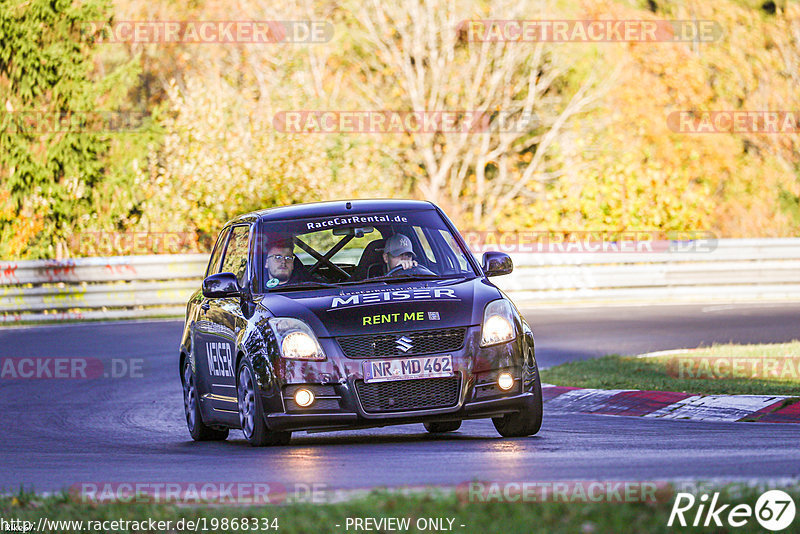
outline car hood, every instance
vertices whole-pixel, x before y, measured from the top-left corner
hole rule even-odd
[[[279,317],[295,317],[307,321],[319,337],[327,337],[413,330],[434,329],[481,324],[485,304],[502,296],[499,290],[486,280],[479,278],[464,280],[441,280],[395,283],[377,283],[318,290],[264,294],[258,304],[271,315]]]

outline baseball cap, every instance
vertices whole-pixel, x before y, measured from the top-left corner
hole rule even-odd
[[[406,236],[398,233],[393,235],[387,239],[384,248],[384,252],[396,257],[404,253],[409,253],[415,257],[410,239]]]

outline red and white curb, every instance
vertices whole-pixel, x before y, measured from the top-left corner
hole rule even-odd
[[[719,421],[723,422],[746,421],[777,423],[800,423],[800,397],[765,395],[694,395],[685,393],[656,391],[587,389],[548,385],[542,385],[546,411],[553,412],[580,413],[686,420]]]

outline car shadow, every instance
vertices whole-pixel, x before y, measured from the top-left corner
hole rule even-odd
[[[505,438],[499,435],[492,436],[469,434],[456,431],[438,435],[429,434],[425,432],[417,433],[370,435],[359,434],[351,435],[338,434],[334,435],[315,434],[297,436],[293,436],[290,445],[267,447],[271,449],[288,448],[302,446],[321,446],[405,444],[439,442],[456,443],[477,443],[481,442],[490,443],[494,442],[526,439],[542,440],[542,436],[531,436],[523,438]],[[251,448],[244,438],[230,438],[225,442],[230,446]]]

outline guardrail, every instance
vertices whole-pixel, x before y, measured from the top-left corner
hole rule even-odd
[[[763,300],[800,300],[800,238],[778,238],[774,239],[720,239],[711,251],[692,251],[641,253],[545,253],[512,255],[516,269],[509,277],[498,277],[495,283],[520,304],[568,301],[572,303],[609,302],[619,303],[634,302],[729,302]]]
[[[189,254],[185,255],[160,255],[81,258],[60,261],[42,260],[10,262],[0,261],[0,322],[82,320],[183,315],[189,295],[198,288],[208,261],[208,254]]]
[[[727,239],[717,241],[714,249],[706,252],[604,253],[535,253],[511,254],[516,267],[513,274],[492,279],[520,305],[571,303],[696,302],[728,302],[762,300],[800,300],[800,238],[782,239]],[[63,261],[44,260],[9,262],[0,260],[0,322],[80,320],[183,315],[188,297],[199,285],[208,260],[208,254],[189,254],[70,259]]]

